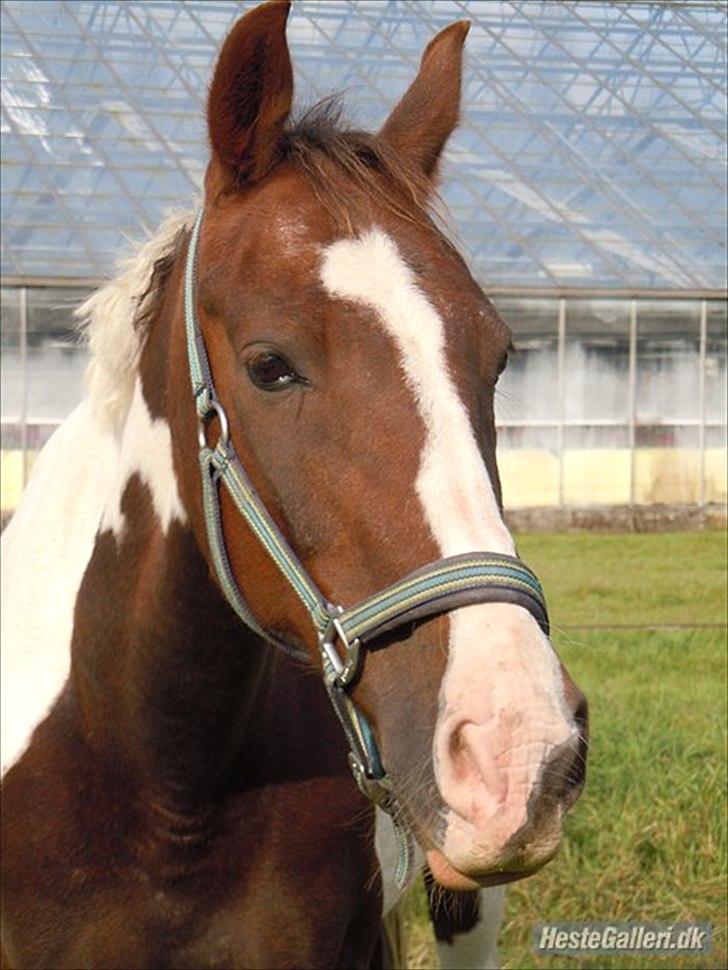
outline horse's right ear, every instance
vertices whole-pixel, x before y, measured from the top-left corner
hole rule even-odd
[[[293,74],[285,33],[290,0],[270,0],[249,12],[237,22],[225,40],[218,59],[208,98],[207,118],[212,157],[207,183],[208,191],[240,186],[262,178],[275,162],[284,126],[290,114],[293,94]]]
[[[463,45],[470,26],[469,21],[458,21],[443,29],[428,45],[422,57],[419,73],[387,120],[380,134],[393,147],[416,169],[430,178],[435,174],[438,161],[448,139],[458,122],[460,105]]]

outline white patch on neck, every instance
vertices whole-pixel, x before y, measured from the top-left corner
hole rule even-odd
[[[330,295],[363,304],[375,310],[380,321],[398,349],[408,385],[413,391],[427,433],[415,486],[427,519],[443,556],[452,556],[477,550],[514,554],[513,541],[502,521],[490,480],[477,445],[468,415],[450,375],[445,354],[445,334],[442,320],[420,289],[392,239],[380,230],[374,229],[360,238],[337,241],[324,251],[321,278]]]
[[[121,538],[125,527],[125,518],[121,508],[122,498],[129,479],[136,473],[150,491],[155,512],[163,529],[167,530],[173,518],[185,523],[187,516],[180,499],[174,470],[170,430],[166,420],[152,418],[143,395],[140,379],[136,377],[131,404],[122,433],[117,471],[100,524],[100,531],[111,529],[117,538]]]
[[[92,552],[105,499],[116,469],[118,442],[85,401],[64,421],[39,453],[18,507],[2,535],[0,635],[2,669],[0,677],[1,754],[3,770],[13,764],[26,747],[33,732],[59,694],[68,676],[75,604],[78,590]]]

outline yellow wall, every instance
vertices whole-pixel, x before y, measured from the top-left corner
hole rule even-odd
[[[498,452],[498,464],[505,505],[509,508],[542,507],[558,504],[558,457],[547,451],[532,449],[505,449]]]
[[[630,503],[630,453],[628,449],[576,449],[564,451],[564,503],[568,506],[623,505]],[[660,448],[638,448],[635,453],[635,501],[639,504],[689,504],[698,502],[700,495],[700,452],[696,449]],[[504,449],[497,454],[506,508],[518,508],[558,505],[558,458],[548,451]],[[726,448],[710,448],[705,451],[705,501],[713,503],[725,503],[727,498]]]
[[[584,506],[589,505],[619,505],[628,504],[630,500],[629,480],[630,474],[630,454],[628,449],[584,449],[580,450],[565,450],[564,455],[564,501],[566,505]]]
[[[622,505],[629,503],[630,455],[628,449],[581,449],[564,451],[564,501],[567,506]],[[635,452],[635,501],[640,504],[690,504],[699,501],[700,475],[700,452],[696,449],[658,448],[641,448]],[[497,454],[506,508],[519,508],[553,506],[558,504],[558,458],[548,450],[504,449]],[[0,454],[0,498],[2,511],[15,509],[21,492],[22,474],[22,456],[19,450],[3,450]],[[726,448],[710,448],[705,453],[706,502],[725,503],[727,497]],[[34,455],[29,452],[27,465],[30,469]]]

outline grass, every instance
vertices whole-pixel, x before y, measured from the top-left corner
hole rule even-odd
[[[555,626],[607,623],[616,624],[724,623],[726,619],[726,532],[693,532],[687,533],[610,535],[570,534],[548,535],[521,535],[518,541],[519,553],[539,576],[546,590]]]
[[[709,968],[726,966],[726,634],[724,629],[670,630],[570,630],[563,627],[597,624],[721,624],[726,622],[726,533],[619,535],[521,535],[518,550],[542,578],[549,598],[558,653],[590,701],[591,737],[590,761],[585,794],[569,815],[562,851],[539,875],[509,886],[507,913],[500,940],[502,966],[522,970],[533,968]],[[713,952],[705,957],[538,957],[530,951],[533,922],[558,921],[705,921],[714,924]],[[422,890],[417,888],[410,903],[410,967],[437,967],[431,934],[425,923]]]

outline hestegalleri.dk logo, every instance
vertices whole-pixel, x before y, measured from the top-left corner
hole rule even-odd
[[[536,923],[533,928],[533,948],[535,952],[546,954],[648,954],[677,955],[686,953],[701,954],[710,953],[712,946],[712,925],[705,923],[644,923],[571,922],[567,923]]]

